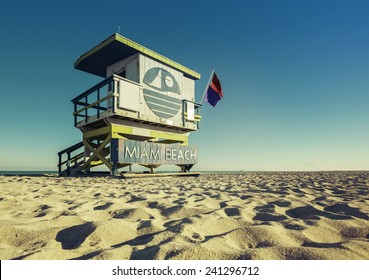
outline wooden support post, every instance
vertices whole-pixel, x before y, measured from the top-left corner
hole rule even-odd
[[[100,116],[100,103],[97,103],[97,117],[99,120]],[[100,88],[98,88],[97,91],[97,100],[100,100]]]
[[[62,155],[60,154],[58,154],[59,159],[58,160],[58,171],[59,177],[61,173],[61,169]]]
[[[91,152],[91,151],[88,147],[84,146],[84,161],[85,163],[88,159],[89,160]],[[90,166],[87,166],[89,167],[85,167],[87,168],[83,170],[83,173],[86,175],[90,173]]]
[[[77,115],[74,114],[74,125],[76,128],[77,124]],[[77,105],[78,104],[74,103],[74,112],[78,111],[77,110]]]
[[[112,167],[110,171],[110,175],[117,176],[119,175],[118,168],[118,164],[117,162],[113,162],[112,165]]]
[[[85,121],[87,124],[88,114],[88,108],[86,108],[85,111]],[[88,105],[87,100],[88,102],[87,97],[87,95],[85,98],[86,107]]]
[[[183,173],[190,172],[191,168],[195,165],[193,164],[181,164],[176,166],[179,166],[181,168],[181,172]]]
[[[70,176],[70,160],[71,156],[70,158],[70,153],[68,150],[67,157],[67,176]]]
[[[101,143],[97,149],[94,148],[87,140],[83,140],[84,145],[93,152],[93,153],[89,159],[85,162],[82,168],[83,169],[85,169],[90,166],[91,162],[97,158],[98,158],[110,169],[108,170],[112,170],[112,166],[111,163],[106,160],[100,153],[104,147],[108,144],[111,139],[111,135],[109,134],[105,140]]]
[[[110,174],[116,176],[118,175],[118,139],[114,138],[110,140],[110,161],[112,165],[112,170],[111,168]]]

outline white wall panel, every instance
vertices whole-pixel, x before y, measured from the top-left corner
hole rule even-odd
[[[138,83],[139,81],[139,69],[138,54],[134,54],[136,55],[131,56],[116,63],[107,67],[107,77],[111,76],[112,74],[116,74],[124,70],[126,71],[126,78],[133,81]]]
[[[195,101],[195,81],[183,75],[183,73],[175,69],[146,56],[142,54],[136,54],[107,67],[107,76],[120,73],[124,68],[125,72],[125,78],[140,84],[140,86],[122,81],[119,95],[119,108],[139,112],[140,119],[177,126],[186,126],[183,122],[183,100]],[[190,120],[194,120],[194,107],[192,103],[187,103],[187,115]]]

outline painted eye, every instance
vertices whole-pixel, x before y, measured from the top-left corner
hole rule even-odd
[[[168,85],[166,86],[170,88],[173,87],[173,81],[172,77],[168,76],[166,76],[165,79],[165,84]]]

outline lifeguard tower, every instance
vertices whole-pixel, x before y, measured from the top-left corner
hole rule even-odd
[[[102,81],[90,88],[73,99],[74,109],[74,124],[82,133],[82,141],[58,153],[59,159],[59,175],[89,174],[93,167],[104,165],[108,168],[111,175],[119,175],[119,169],[136,163],[146,167],[153,173],[158,166],[166,164],[179,166],[182,173],[188,172],[197,161],[198,157],[197,146],[188,145],[188,139],[191,132],[198,130],[201,117],[199,112],[201,105],[195,102],[195,81],[200,79],[200,74],[118,34],[114,34],[78,58],[74,65],[75,68],[104,78]]]

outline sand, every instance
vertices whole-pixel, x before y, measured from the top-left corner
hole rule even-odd
[[[292,259],[369,259],[369,172],[258,172],[233,174],[204,174],[199,177],[178,177],[131,179],[126,180],[107,177],[91,177],[69,178],[53,176],[0,176],[0,259],[185,259],[271,259],[275,260]]]

